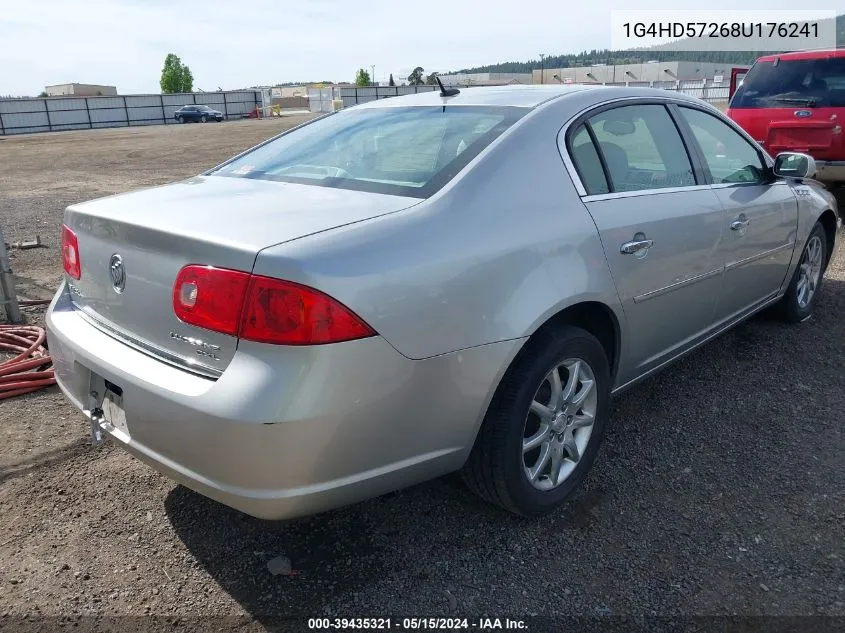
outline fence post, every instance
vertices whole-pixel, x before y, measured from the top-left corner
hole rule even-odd
[[[5,135],[5,130],[2,118],[2,112],[0,112],[0,135]]]
[[[48,123],[48,127],[49,131],[53,131],[53,128],[51,120],[50,113],[48,105],[48,102],[46,98],[42,99],[45,107],[45,111]]]
[[[359,103],[358,96],[358,89],[356,85],[355,90],[355,103],[356,105]]]
[[[2,228],[0,228],[0,305],[3,305],[7,320],[13,323],[21,323],[21,316],[15,286],[14,278],[12,273],[9,259],[5,244]]]
[[[89,125],[89,129],[93,129],[93,125],[91,117],[88,97],[84,97],[86,111]]]
[[[228,114],[227,99],[227,95],[226,91],[223,91],[224,111],[224,118],[228,120]]]
[[[127,126],[128,128],[130,126],[128,108],[126,98],[126,96],[123,96],[125,114],[126,118]]]
[[[165,112],[163,100],[163,94],[159,94],[160,98],[160,104],[162,115],[163,120],[163,124],[166,125],[168,120]]]
[[[192,94],[193,104],[196,105],[196,93],[192,93],[194,92],[190,93]],[[257,100],[256,103],[257,105]]]

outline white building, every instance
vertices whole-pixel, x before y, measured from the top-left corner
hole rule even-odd
[[[598,83],[646,83],[657,82],[702,81],[707,80],[717,83],[729,81],[732,67],[749,68],[745,66],[724,63],[677,61],[670,62],[648,61],[638,64],[582,66],[566,68],[547,68],[542,71],[538,69],[533,70],[533,83],[577,83],[581,84]]]
[[[447,86],[455,85],[460,86],[489,86],[515,84],[532,84],[532,73],[456,73],[450,74],[438,75],[443,84]]]
[[[118,94],[115,86],[107,85],[84,84],[76,83],[70,83],[56,85],[46,86],[45,89],[47,96],[113,96]]]

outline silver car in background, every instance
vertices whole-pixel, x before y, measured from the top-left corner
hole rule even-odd
[[[591,466],[608,421],[610,397],[765,307],[774,307],[789,322],[809,317],[835,244],[838,222],[833,197],[812,181],[813,159],[797,153],[770,158],[748,135],[712,107],[682,95],[648,89],[574,86],[520,86],[410,95],[369,103],[324,117],[278,136],[201,175],[178,183],[70,206],[63,217],[64,278],[47,315],[49,342],[61,390],[90,419],[94,436],[105,433],[148,464],[194,490],[257,517],[281,519],[319,512],[462,469],[471,488],[490,501],[525,516],[549,512],[570,496]]]

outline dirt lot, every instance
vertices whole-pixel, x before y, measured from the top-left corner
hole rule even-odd
[[[842,402],[845,385],[845,258],[842,250],[829,269],[815,318],[792,328],[762,316],[743,325],[615,401],[611,428],[587,484],[567,509],[535,522],[517,519],[479,502],[451,476],[329,514],[286,523],[259,522],[175,485],[111,445],[89,447],[87,422],[53,389],[0,404],[0,629],[21,630],[25,614],[48,626],[112,621],[125,631],[131,624],[164,630],[259,629],[295,615],[550,615],[554,616],[845,615],[845,467]],[[39,232],[48,248],[14,252],[13,266],[26,298],[50,297],[60,278],[58,246],[60,213],[68,203],[193,175],[295,120],[92,131],[0,139],[0,222],[10,243]],[[290,556],[299,575],[271,577],[265,563],[276,555]],[[124,616],[163,616],[153,622]]]

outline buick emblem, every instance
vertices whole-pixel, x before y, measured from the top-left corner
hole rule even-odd
[[[119,294],[124,290],[126,281],[124,265],[122,258],[119,254],[113,254],[110,260],[109,267],[111,278],[115,292]]]

